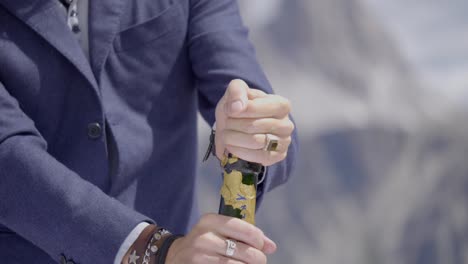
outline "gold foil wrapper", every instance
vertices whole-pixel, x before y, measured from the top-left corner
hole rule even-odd
[[[220,193],[224,200],[224,206],[231,206],[235,211],[240,213],[240,218],[252,224],[255,224],[256,191],[256,184],[243,184],[243,175],[241,171],[233,170],[229,173],[224,171],[224,181]],[[238,158],[234,157],[226,158],[222,162],[223,168],[228,163],[232,164],[237,162]]]

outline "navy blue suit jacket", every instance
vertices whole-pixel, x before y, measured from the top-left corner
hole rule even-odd
[[[211,125],[214,121],[214,108],[224,92],[229,81],[241,77],[251,86],[272,93],[271,89],[255,58],[254,51],[247,38],[247,30],[241,23],[236,0],[90,0],[90,62],[84,55],[75,37],[67,26],[63,11],[58,0],[0,0],[0,263],[52,263],[64,255],[78,263],[111,263],[120,245],[132,229],[141,221],[155,221],[177,233],[185,233],[198,217],[195,195],[195,174],[199,160],[196,156],[197,110]],[[260,191],[260,195],[287,180],[297,144],[295,138],[287,160],[269,168],[267,179]],[[109,168],[109,157],[114,158],[115,169]]]

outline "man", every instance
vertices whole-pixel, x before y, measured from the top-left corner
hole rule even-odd
[[[259,187],[258,202],[267,191],[285,182],[289,176],[297,141],[289,115],[290,108],[287,99],[274,95],[255,58],[253,50],[239,16],[236,2],[231,0],[108,0],[90,1],[83,14],[77,12],[85,2],[49,0],[0,0],[0,260],[4,263],[157,263],[266,263],[266,255],[275,251],[276,245],[257,228],[240,220],[217,215],[205,215],[199,219],[195,190],[196,152],[196,118],[198,109],[211,126],[216,122],[215,155],[221,159],[226,151],[243,159],[268,166]],[[271,137],[279,142],[277,149],[263,150]],[[171,234],[187,234],[181,237]]]

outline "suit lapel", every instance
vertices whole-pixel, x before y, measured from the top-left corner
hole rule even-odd
[[[120,28],[120,16],[122,12],[124,3],[126,1],[120,0],[97,0],[95,1],[90,1],[89,27],[90,41],[90,56],[92,69],[99,82],[99,78],[105,61],[108,55],[115,37]]]
[[[58,0],[41,0],[37,1],[31,0],[3,0],[0,4],[30,27],[50,44],[54,47],[78,69],[85,77],[97,92],[97,85],[95,79],[88,62],[75,37],[67,25],[62,7]]]

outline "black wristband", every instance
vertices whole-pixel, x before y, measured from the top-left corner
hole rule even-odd
[[[203,159],[203,162],[207,161],[209,159],[210,155],[216,156],[215,139],[215,137],[216,131],[213,129],[212,128],[209,140],[209,144],[207,150]]]
[[[157,264],[165,264],[166,258],[170,247],[176,239],[183,237],[183,235],[173,235],[169,237],[163,242],[163,243],[157,255]]]

